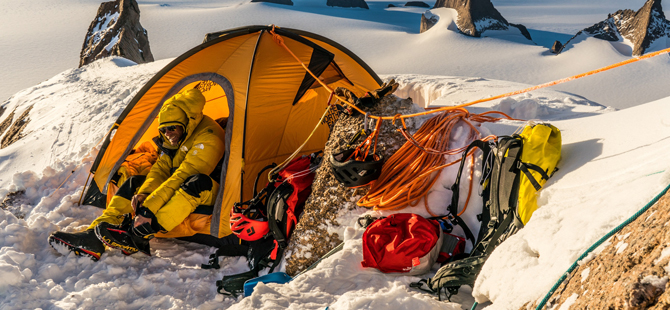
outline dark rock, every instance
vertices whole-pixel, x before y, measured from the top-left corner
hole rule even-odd
[[[21,139],[24,135],[23,131],[27,125],[30,121],[29,117],[29,113],[34,106],[31,105],[20,115],[7,131],[0,143],[0,149],[5,148],[15,142]],[[13,116],[14,112],[9,116]],[[4,121],[0,126],[4,125]]]
[[[292,0],[253,0],[250,2],[264,2],[277,4],[290,5],[292,6],[293,4]]]
[[[411,6],[418,7],[422,7],[429,8],[430,6],[426,3],[422,1],[410,1],[405,4],[406,7]]]
[[[509,23],[509,25],[518,29],[520,29],[519,30],[523,36],[532,41],[530,33],[525,26],[521,24],[517,24]]]
[[[14,110],[1,122],[0,123],[0,137],[2,136],[5,131],[12,123],[14,118],[15,112],[15,110]]]
[[[117,0],[102,3],[99,8],[96,17],[90,25],[81,51],[79,67],[86,65],[98,59],[110,56],[120,56],[138,63],[152,62],[154,59],[150,49],[147,32],[140,24],[140,11],[136,0]]]
[[[565,47],[574,39],[583,34],[600,39],[615,42],[626,39],[633,44],[632,56],[642,56],[652,43],[659,39],[670,38],[670,23],[665,16],[661,4],[661,0],[648,0],[637,12],[629,9],[619,10],[613,14],[609,14],[607,19],[593,25],[580,31],[572,38],[565,43]]]
[[[456,25],[461,32],[467,35],[475,37],[480,37],[482,33],[488,30],[508,30],[510,26],[518,28],[527,39],[531,40],[530,34],[523,25],[511,24],[497,11],[490,0],[437,0],[434,7],[435,8],[443,7],[456,9],[458,13],[458,18]]]
[[[360,8],[369,9],[369,8],[367,4],[364,0],[327,0],[327,5],[330,6],[338,7],[353,8]]]
[[[356,203],[358,199],[367,193],[369,187],[364,187],[353,189],[342,186],[335,178],[327,159],[330,155],[344,150],[348,141],[365,126],[363,116],[354,117],[342,114],[338,119],[334,126],[324,150],[324,161],[317,170],[310,197],[306,201],[304,211],[289,242],[286,253],[286,272],[291,275],[295,275],[311,265],[342,242],[344,236],[340,236],[336,233],[329,233],[327,229],[349,224],[337,222],[338,216],[344,212],[362,213]],[[406,140],[402,136],[389,121],[384,121],[381,126],[377,151],[383,158],[388,158],[403,145]],[[394,95],[388,95],[381,100],[380,104],[369,110],[370,114],[381,116],[390,116],[398,114],[409,114],[414,106],[411,99],[401,99]],[[416,131],[417,125],[413,119],[408,119],[408,127],[411,132]]]
[[[430,14],[428,10],[427,12],[423,13],[421,18],[420,33],[427,31],[435,25],[439,20],[439,16],[431,14]]]
[[[555,41],[551,49],[551,52],[555,54],[559,54],[562,50],[564,46],[563,45],[560,41]]]
[[[391,8],[396,7],[396,5],[392,4],[388,4],[388,6],[386,7]]]

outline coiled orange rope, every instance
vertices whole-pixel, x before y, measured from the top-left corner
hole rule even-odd
[[[447,155],[461,155],[467,146],[451,149],[450,142],[452,131],[460,124],[465,124],[467,129],[469,129],[467,141],[471,141],[481,138],[479,132],[473,122],[494,122],[503,118],[488,116],[491,112],[480,114],[471,114],[464,107],[438,114],[424,123],[414,136],[419,148],[413,143],[406,143],[384,163],[380,177],[373,183],[367,195],[358,200],[358,206],[373,207],[377,210],[396,210],[411,206],[416,206],[423,197],[426,209],[433,217],[437,215],[430,210],[427,198],[428,193],[440,176],[442,169],[460,162],[460,158],[454,161],[445,163]],[[495,139],[495,136],[487,136],[483,140]],[[470,193],[472,189],[472,168],[471,170]],[[505,119],[512,119],[506,115],[501,113]],[[466,206],[458,214],[462,214],[467,206],[467,201]],[[470,164],[475,164],[473,156]],[[467,155],[473,155],[472,151]]]

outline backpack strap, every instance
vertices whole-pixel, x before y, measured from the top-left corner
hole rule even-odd
[[[536,165],[530,163],[526,163],[519,161],[518,167],[526,176],[535,189],[537,191],[541,190],[542,187],[529,170],[530,169],[535,171],[539,173],[544,180],[548,180],[550,176],[540,167]]]
[[[289,207],[286,203],[286,201],[293,191],[291,184],[287,182],[283,182],[275,189],[268,199],[267,206],[268,226],[269,224],[270,231],[277,242],[279,247],[283,249],[288,245],[288,237],[279,226],[278,223],[283,220],[286,212]]]
[[[488,158],[489,153],[491,150],[489,143],[481,140],[475,140],[469,144],[463,153],[455,183],[451,186],[452,194],[452,200],[449,206],[449,210],[456,224],[462,227],[467,238],[472,241],[473,247],[477,241],[469,228],[463,220],[458,215],[459,194],[460,188],[460,182],[467,157],[470,150],[474,148],[478,148],[482,150],[482,158],[484,159]],[[482,166],[486,165],[485,160],[482,160]]]

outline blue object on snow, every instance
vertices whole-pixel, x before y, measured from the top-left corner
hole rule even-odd
[[[287,283],[293,279],[287,274],[283,272],[275,272],[255,278],[248,280],[244,283],[244,297],[250,296],[253,292],[254,288],[258,282],[267,283],[277,283],[282,284]]]

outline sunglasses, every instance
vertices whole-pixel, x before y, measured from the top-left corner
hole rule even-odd
[[[172,126],[163,127],[159,129],[160,132],[164,134],[168,131],[176,131],[177,129],[177,127],[182,127],[178,125],[170,125]]]

